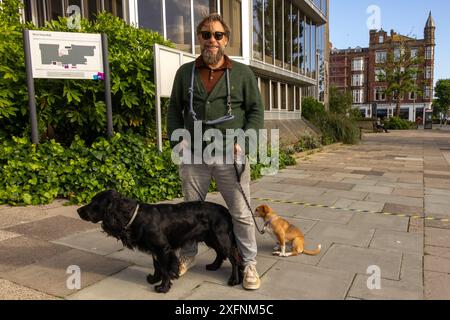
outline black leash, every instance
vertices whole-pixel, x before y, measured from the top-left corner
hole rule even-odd
[[[253,212],[249,202],[246,196],[241,184],[241,176],[242,174],[245,170],[242,171],[240,175],[239,173],[236,160],[234,162],[234,166],[238,183],[240,190],[243,196],[248,208],[249,209],[255,224],[257,230],[261,235],[265,234],[267,225],[265,225],[262,231],[259,228],[254,215],[253,216]]]

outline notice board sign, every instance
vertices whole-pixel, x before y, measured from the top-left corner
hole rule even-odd
[[[75,79],[104,80],[104,73],[102,51],[102,43],[101,34],[74,33],[72,32],[56,32],[29,30],[29,44],[31,60],[32,78]]]

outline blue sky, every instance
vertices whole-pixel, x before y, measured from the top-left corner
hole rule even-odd
[[[330,40],[335,48],[342,49],[359,46],[364,47],[368,47],[369,37],[369,30],[367,26],[367,22],[373,13],[367,13],[368,7],[374,5],[380,7],[381,27],[389,33],[391,29],[403,35],[411,35],[420,39],[423,39],[423,32],[430,10],[436,23],[436,45],[435,82],[439,79],[450,79],[450,1],[446,0],[335,0],[330,0]]]

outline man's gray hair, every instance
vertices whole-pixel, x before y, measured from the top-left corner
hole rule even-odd
[[[224,29],[226,37],[230,40],[231,34],[231,29],[223,19],[221,15],[217,13],[212,13],[207,16],[203,18],[201,22],[198,25],[196,29],[197,35],[201,33],[201,30],[204,25],[217,21],[221,23]]]

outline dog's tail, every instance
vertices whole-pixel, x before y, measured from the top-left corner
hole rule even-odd
[[[309,250],[305,249],[304,248],[303,253],[309,255],[314,256],[319,254],[321,250],[321,244],[319,244],[317,248],[318,249],[313,250]]]

